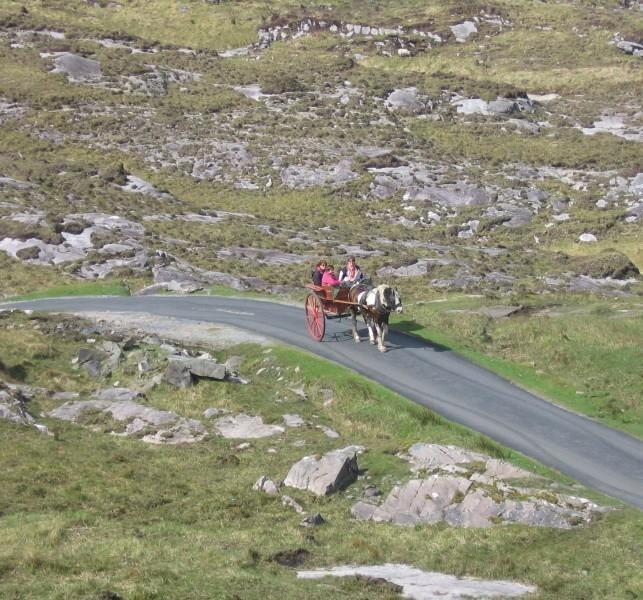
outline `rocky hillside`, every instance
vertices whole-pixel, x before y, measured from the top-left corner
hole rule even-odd
[[[643,17],[639,2],[596,2],[381,2],[374,5],[348,1],[324,4],[277,2],[83,2],[9,4],[0,8],[0,253],[10,282],[34,273],[87,279],[128,278],[134,288],[190,292],[216,283],[239,289],[286,290],[300,286],[310,263],[322,254],[337,260],[354,253],[364,269],[378,278],[394,280],[416,295],[426,290],[588,292],[616,295],[640,292],[643,119],[641,113]],[[9,283],[1,291],[8,295],[19,287]]]

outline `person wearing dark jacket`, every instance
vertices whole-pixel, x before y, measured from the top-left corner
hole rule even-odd
[[[327,268],[327,262],[324,260],[320,260],[315,267],[312,274],[312,280],[314,285],[321,286],[322,284],[322,279],[325,272]]]

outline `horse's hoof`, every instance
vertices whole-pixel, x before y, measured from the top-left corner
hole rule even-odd
[[[374,345],[377,343],[373,340],[370,340],[370,342],[373,346]]]
[[[354,339],[355,343],[360,343],[361,341],[362,340],[358,337],[355,337]]]
[[[383,353],[387,351],[387,348],[382,346],[378,348],[380,352],[382,352]]]

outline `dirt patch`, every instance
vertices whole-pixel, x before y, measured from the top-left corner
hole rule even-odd
[[[142,337],[146,335],[152,335],[164,340],[176,342],[190,346],[204,346],[216,350],[221,350],[244,343],[253,343],[263,345],[269,345],[269,340],[262,336],[228,326],[223,325],[134,312],[120,313],[98,312],[88,311],[75,313],[79,316],[98,322],[101,327],[136,337]]]
[[[311,554],[306,550],[302,548],[288,550],[282,551],[275,554],[271,557],[271,561],[276,562],[282,566],[295,567],[300,566],[310,558]]]

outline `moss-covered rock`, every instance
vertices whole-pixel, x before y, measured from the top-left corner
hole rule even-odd
[[[576,271],[580,274],[596,278],[628,279],[640,275],[639,269],[636,266],[625,254],[614,250],[607,250],[598,254],[577,259]]]

